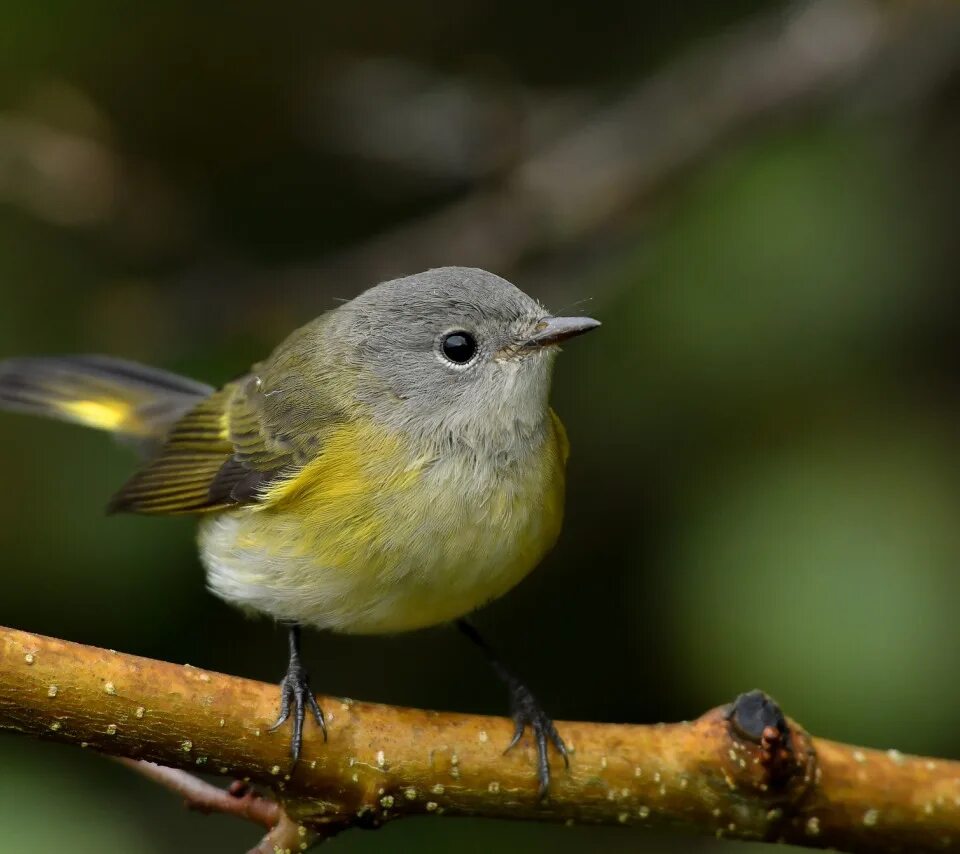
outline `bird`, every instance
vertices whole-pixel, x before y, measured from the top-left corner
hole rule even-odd
[[[565,743],[531,691],[504,664],[468,618],[471,613],[510,590],[533,570],[556,542],[562,526],[568,441],[564,426],[549,403],[552,370],[562,342],[600,326],[593,318],[556,316],[504,278],[476,268],[445,267],[383,282],[326,312],[293,333],[265,359],[220,388],[123,359],[99,355],[13,357],[0,361],[0,409],[55,418],[106,431],[137,445],[145,462],[109,501],[108,512],[198,516],[198,549],[211,593],[244,611],[272,618],[288,628],[288,659],[274,731],[292,718],[291,755],[294,766],[300,757],[307,711],[328,738],[324,714],[313,693],[300,650],[302,627],[359,635],[389,635],[452,622],[481,649],[509,691],[514,732],[509,751],[529,728],[535,739],[540,796],[550,787],[549,746],[569,765]]]

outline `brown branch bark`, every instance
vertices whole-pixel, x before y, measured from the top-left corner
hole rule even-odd
[[[106,651],[8,629],[0,629],[0,729],[75,744],[115,756],[148,760],[168,767],[245,778],[272,790],[292,820],[324,837],[353,826],[373,827],[407,815],[472,816],[635,826],[676,825],[719,836],[861,852],[910,851],[960,851],[960,763],[857,748],[809,736],[765,696],[755,691],[690,723],[649,726],[573,723],[559,725],[572,750],[570,771],[557,767],[549,799],[538,803],[531,742],[504,756],[512,725],[505,719],[389,707],[330,697],[319,697],[331,731],[326,745],[314,727],[307,732],[302,763],[291,770],[287,753],[289,733],[266,730],[276,713],[276,686]]]

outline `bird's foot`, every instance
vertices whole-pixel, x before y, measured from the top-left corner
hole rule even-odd
[[[552,720],[543,710],[533,693],[514,678],[509,681],[511,716],[515,725],[514,735],[505,752],[512,750],[519,742],[528,726],[532,731],[537,751],[537,770],[539,782],[538,798],[545,799],[549,788],[551,777],[549,761],[549,748],[551,744],[562,757],[566,768],[569,768],[569,758],[567,749]]]
[[[272,732],[280,728],[293,715],[293,730],[291,742],[291,755],[294,765],[298,762],[301,752],[305,714],[308,707],[323,732],[324,741],[328,740],[324,715],[309,685],[308,673],[297,658],[292,657],[289,663],[287,672],[280,684],[281,700],[280,713],[276,723],[268,730]]]

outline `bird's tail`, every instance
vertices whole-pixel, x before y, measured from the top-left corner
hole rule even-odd
[[[170,373],[131,362],[104,356],[83,355],[58,357],[29,357],[0,360],[0,409],[48,417],[79,424],[149,443],[163,438],[178,419],[214,391],[211,387]]]

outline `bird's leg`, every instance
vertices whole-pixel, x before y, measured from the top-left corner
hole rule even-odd
[[[309,685],[308,673],[300,661],[300,639],[301,627],[295,624],[289,627],[289,660],[286,674],[280,684],[281,696],[281,707],[278,719],[270,729],[271,732],[279,729],[293,713],[293,732],[291,742],[291,754],[294,764],[299,760],[302,744],[303,726],[306,708],[309,707],[316,721],[321,728],[326,742],[327,734],[324,716]]]
[[[482,651],[497,676],[508,688],[510,699],[511,715],[515,726],[514,735],[505,752],[515,747],[528,727],[532,730],[537,748],[537,767],[539,782],[539,798],[545,798],[549,787],[550,773],[548,747],[551,743],[564,760],[565,767],[570,767],[567,749],[552,720],[548,717],[531,691],[510,671],[505,667],[493,650],[469,621],[460,618],[456,623],[460,631]]]

